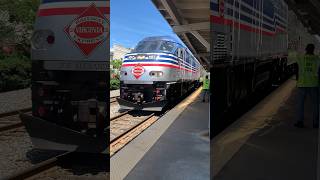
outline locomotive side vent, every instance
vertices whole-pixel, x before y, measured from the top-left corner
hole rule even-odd
[[[213,57],[214,61],[224,61],[227,55],[227,48],[225,44],[225,34],[219,33],[215,35],[215,40],[213,50]]]

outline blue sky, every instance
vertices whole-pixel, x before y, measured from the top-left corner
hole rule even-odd
[[[110,2],[110,40],[111,48],[113,44],[120,44],[126,47],[131,48],[135,46],[139,41],[145,37],[150,36],[168,35],[173,37],[178,38],[172,30],[170,26],[153,4],[150,0],[114,0]]]

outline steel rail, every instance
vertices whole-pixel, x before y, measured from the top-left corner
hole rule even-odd
[[[31,111],[32,109],[30,106],[29,108],[25,108],[17,110],[6,112],[0,114],[0,118],[8,116],[17,115],[15,114],[25,113]]]
[[[36,175],[41,173],[58,165],[59,161],[64,159],[66,157],[72,153],[73,152],[67,152],[63,154],[62,154],[44,161],[31,167],[3,178],[5,180],[19,180],[29,178]]]
[[[129,129],[122,133],[111,141],[110,144],[111,144],[119,139],[130,132],[134,129],[142,124],[154,116],[155,116],[155,113],[152,113],[152,114],[148,116],[143,120],[135,125],[129,128]]]
[[[9,123],[3,126],[0,126],[0,132],[6,131],[9,130],[18,128],[23,126],[23,123],[19,120],[19,117],[17,117],[18,120],[15,122],[16,121],[12,120],[14,122],[10,123]],[[17,115],[17,116],[21,113],[27,113],[31,111],[31,108],[26,108],[22,109],[13,111],[7,112],[0,114],[0,118],[4,120],[6,120],[6,117],[9,117]],[[0,122],[1,124],[1,119]]]

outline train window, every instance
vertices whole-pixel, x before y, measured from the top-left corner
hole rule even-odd
[[[158,49],[160,42],[158,41],[143,41],[141,42],[137,45],[137,47],[131,52],[138,53],[143,53],[152,51],[156,51]]]
[[[180,56],[179,52],[179,49],[177,49],[174,54],[175,56],[180,57],[179,54]]]
[[[136,52],[142,51],[142,50],[146,48],[147,44],[148,43],[142,42],[141,41],[133,51]]]
[[[192,55],[191,57],[189,53],[186,53],[186,62],[190,64],[191,62],[191,61]]]
[[[147,51],[153,51],[157,49],[159,44],[159,42],[155,41],[151,41],[149,44],[148,49],[147,47]]]
[[[164,43],[163,41],[160,47],[160,51],[163,51],[172,52],[175,46],[173,42],[168,41],[164,41]]]
[[[274,6],[272,2],[268,1],[263,1],[263,13],[269,17],[271,18],[274,17]]]
[[[177,51],[178,55],[178,57],[183,59],[183,49],[179,48]]]

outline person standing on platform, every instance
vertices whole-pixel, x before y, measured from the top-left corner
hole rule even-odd
[[[298,92],[298,119],[294,126],[300,128],[304,128],[304,106],[306,97],[309,96],[312,104],[313,122],[313,128],[319,128],[319,78],[318,74],[319,64],[319,57],[314,54],[315,47],[314,44],[308,44],[306,47],[306,53],[302,56],[298,56],[297,60],[298,68],[297,82]]]
[[[203,86],[203,77],[201,76],[199,80],[201,86],[202,84]]]
[[[210,95],[209,91],[210,87],[210,82],[209,77],[207,74],[205,78],[203,81],[203,100],[201,101],[205,102],[205,97],[208,96],[208,102],[210,99]]]

